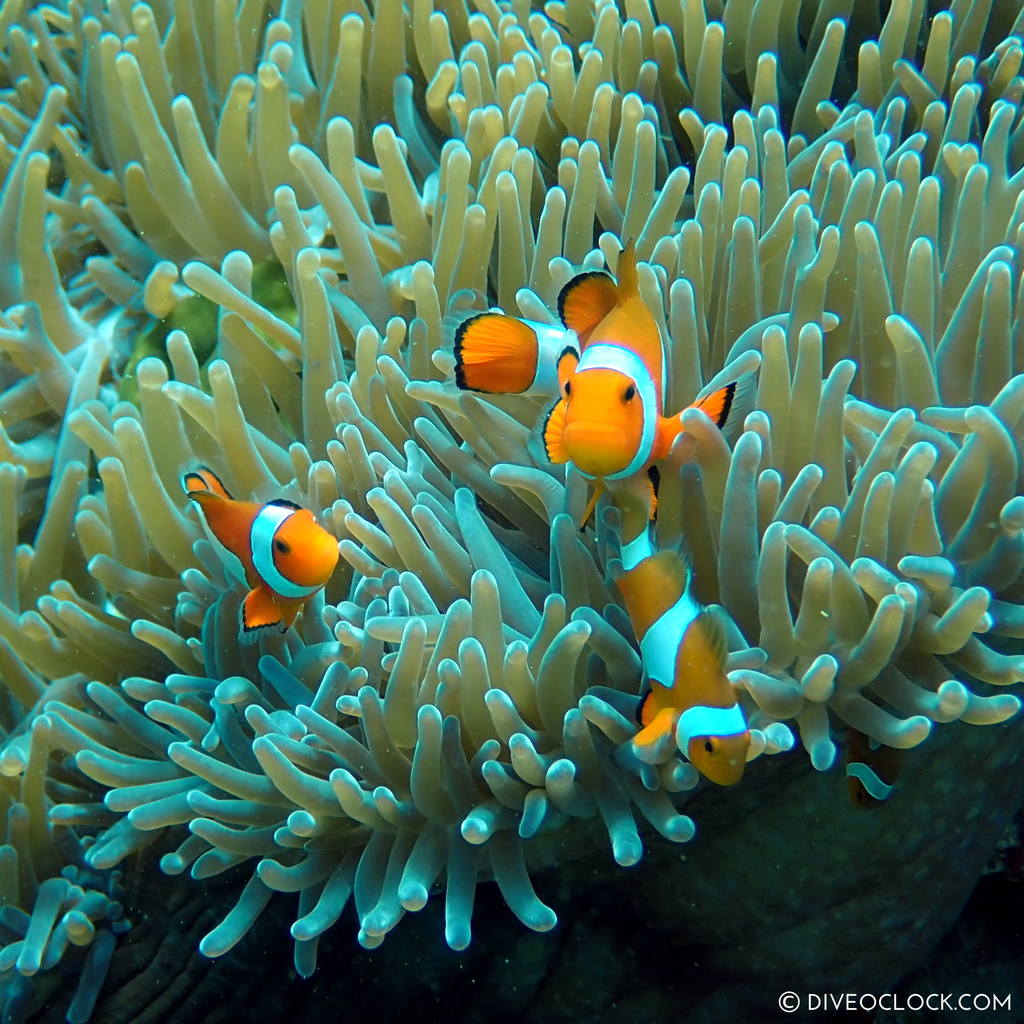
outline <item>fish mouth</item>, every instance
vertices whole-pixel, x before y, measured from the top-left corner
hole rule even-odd
[[[600,477],[621,470],[628,461],[623,449],[624,439],[621,431],[610,425],[591,421],[582,423],[574,423],[567,426],[564,433],[564,445],[570,460],[582,471]]]

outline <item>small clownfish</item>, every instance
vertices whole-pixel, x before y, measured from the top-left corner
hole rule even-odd
[[[644,750],[656,749],[674,732],[675,743],[702,775],[721,786],[734,785],[743,775],[751,736],[725,669],[727,649],[723,628],[714,613],[700,604],[692,593],[693,574],[690,564],[677,550],[665,549],[655,552],[646,526],[636,538],[622,547],[622,572],[616,579],[639,643],[645,689],[636,715],[642,727],[632,741],[642,760]]]
[[[899,769],[899,754],[895,749],[881,744],[855,729],[847,728],[845,751],[847,786],[851,801],[857,808],[869,810],[886,801],[892,793]]]
[[[229,568],[252,588],[243,601],[241,612],[243,635],[268,627],[277,627],[283,632],[291,625],[302,606],[330,580],[339,557],[338,540],[316,522],[311,512],[283,499],[262,503],[234,500],[217,477],[209,468],[200,467],[183,475],[182,482],[187,494],[201,509],[208,531],[221,549]]]
[[[456,384],[461,388],[492,393],[544,393],[561,395],[540,420],[539,439],[545,458],[556,464],[571,462],[581,474],[597,483],[595,494],[584,518],[586,522],[606,480],[623,480],[645,471],[665,457],[683,429],[682,414],[664,416],[665,355],[658,325],[639,293],[635,247],[630,241],[620,255],[616,280],[601,270],[577,274],[560,292],[557,309],[566,331],[496,313],[482,313],[463,322],[456,331],[454,348]],[[695,403],[720,429],[743,417],[736,401],[739,382],[733,382]],[[651,484],[651,515],[655,507],[655,494]]]

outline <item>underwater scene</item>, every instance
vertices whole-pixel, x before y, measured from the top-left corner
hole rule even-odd
[[[1024,1020],[1024,0],[0,0],[0,1024],[279,1021],[617,1022],[846,1021],[852,1024]]]

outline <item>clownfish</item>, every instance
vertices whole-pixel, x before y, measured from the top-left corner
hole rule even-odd
[[[241,610],[243,635],[268,627],[277,627],[283,632],[291,625],[302,606],[328,582],[339,559],[338,540],[316,522],[311,512],[283,498],[264,503],[234,500],[217,477],[209,468],[200,467],[183,475],[182,482],[187,494],[200,508],[208,530],[234,574],[243,577],[251,589],[244,599]]]
[[[655,552],[646,526],[635,539],[621,547],[622,571],[616,580],[640,646],[644,689],[636,715],[641,728],[631,742],[642,760],[645,749],[655,750],[674,734],[675,743],[699,772],[711,781],[724,786],[735,784],[743,776],[751,735],[726,673],[727,644],[720,621],[697,601],[692,592],[692,566],[677,550],[665,549]]]
[[[571,462],[581,474],[598,484],[586,520],[606,481],[622,480],[647,471],[665,456],[683,429],[681,413],[664,416],[665,355],[658,325],[639,293],[635,248],[630,241],[620,255],[616,280],[602,270],[578,273],[562,290],[558,298],[558,312],[565,331],[489,311],[470,318],[459,324],[454,337],[455,379],[459,388],[492,393],[546,393],[560,396],[543,416],[537,430],[543,455],[554,464]],[[733,382],[694,403],[720,428],[741,417],[736,400],[739,382]],[[656,506],[651,482],[651,514]]]
[[[888,799],[893,790],[899,767],[898,751],[879,742],[852,728],[847,728],[845,751],[847,785],[851,802],[858,808],[871,809]]]

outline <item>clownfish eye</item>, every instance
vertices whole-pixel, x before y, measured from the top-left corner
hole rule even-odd
[[[715,749],[713,743],[710,739],[706,739],[704,745],[705,751],[709,754],[713,754]]]
[[[288,554],[290,550],[289,546],[282,540],[276,539],[274,542],[274,546],[277,551],[282,554]]]
[[[623,400],[627,402],[631,401],[635,396],[636,390],[634,385],[630,384],[626,389],[623,395]]]

